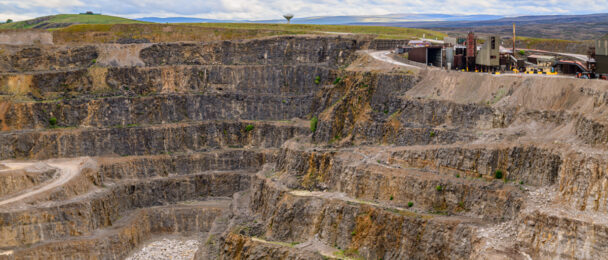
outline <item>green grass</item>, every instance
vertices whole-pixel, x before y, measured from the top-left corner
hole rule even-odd
[[[542,43],[577,43],[581,41],[569,40],[558,39],[548,38],[538,38],[521,36],[517,36],[517,41],[522,41],[529,45],[534,45]]]
[[[310,124],[310,129],[312,133],[316,132],[318,122],[318,118],[315,116],[311,119]]]
[[[255,34],[269,34],[273,35],[294,34],[314,34],[337,33],[347,33],[371,35],[375,35],[380,39],[408,39],[419,38],[424,35],[428,38],[436,38],[441,39],[448,34],[424,29],[381,26],[367,26],[333,25],[273,24],[251,23],[183,23],[181,24],[172,24],[169,26],[190,26],[203,27],[209,29],[227,29],[251,31]],[[126,24],[143,24],[148,23],[119,17],[104,15],[59,14],[50,16],[40,17],[35,19],[4,24],[0,24],[0,29],[22,29],[37,28],[44,24],[44,28],[64,28],[70,25],[80,24],[95,25]],[[108,30],[109,27],[103,28],[94,26],[88,27],[73,28],[79,30],[101,31]]]
[[[377,35],[379,39],[406,39],[419,38],[424,35],[428,38],[434,38],[443,39],[447,34],[430,30],[411,28],[380,26],[362,26],[340,25],[325,25],[281,24],[240,23],[197,23],[195,24],[187,24],[198,26],[212,28],[246,29],[249,30],[265,30],[284,31],[293,34],[308,34],[329,33],[334,32],[345,33],[364,34]]]
[[[517,47],[524,47],[530,49],[538,49],[552,51],[564,51],[585,54],[588,48],[588,47],[592,45],[592,41],[569,40],[549,38],[539,38],[519,36],[517,38]]]
[[[422,29],[381,26],[320,25],[237,23],[190,23],[172,24],[152,23],[142,22],[114,16],[100,15],[60,14],[6,24],[0,24],[0,29],[29,29],[33,28],[48,29],[53,32],[53,40],[56,44],[79,43],[104,43],[113,42],[119,39],[144,39],[153,42],[184,41],[214,41],[244,39],[248,39],[271,36],[308,34],[313,35],[325,35],[332,33],[350,33],[360,35],[366,35],[379,39],[416,39],[424,35],[428,38],[436,38],[441,39],[447,35],[440,32]],[[320,77],[315,79],[316,84],[322,83]]]
[[[41,17],[35,19],[16,22],[0,24],[0,29],[24,29],[35,28],[47,23],[46,28],[56,27],[55,25],[63,25],[58,27],[65,27],[70,24],[122,24],[145,23],[145,22],[128,19],[114,16],[102,15],[92,15],[70,14],[60,14],[56,15]]]

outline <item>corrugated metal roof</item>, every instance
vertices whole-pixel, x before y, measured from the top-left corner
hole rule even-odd
[[[530,58],[534,58],[542,60],[552,60],[556,58],[554,56],[540,55],[531,55],[527,57]]]

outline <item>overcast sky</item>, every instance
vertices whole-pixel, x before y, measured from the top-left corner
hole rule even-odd
[[[106,14],[134,18],[150,16],[165,17],[179,16],[218,19],[246,19],[250,20],[271,19],[280,19],[283,13],[292,13],[299,17],[345,15],[376,15],[396,13],[434,13],[457,14],[492,14],[513,16],[517,15],[538,14],[575,14],[604,13],[608,12],[608,0],[471,0],[204,0],[200,1],[192,0],[115,0],[101,1],[79,0],[0,0],[0,20],[11,18],[15,20],[22,20],[47,15],[62,13],[77,13],[89,10]]]

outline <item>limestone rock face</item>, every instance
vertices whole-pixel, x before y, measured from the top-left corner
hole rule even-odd
[[[3,166],[6,168],[0,168],[1,173],[0,178],[0,185],[3,189],[0,189],[0,197],[4,197],[20,191],[34,187],[52,179],[56,173],[56,169],[41,163],[37,164],[29,165],[25,168],[13,169],[7,166]]]
[[[190,65],[203,64],[223,64],[227,65],[250,64],[286,64],[301,63],[324,64],[331,66],[335,66],[350,61],[352,55],[359,47],[356,40],[347,38],[319,37],[304,38],[300,37],[283,37],[278,41],[274,38],[250,40],[239,42],[228,41],[206,44],[173,43],[161,44],[156,44],[141,50],[140,55],[142,59],[148,66],[169,64],[170,65],[186,64]]]
[[[20,45],[0,46],[0,259],[122,259],[149,254],[143,246],[160,241],[194,241],[197,259],[601,259],[608,254],[608,195],[605,115],[608,90],[606,82],[544,77],[512,77],[394,66],[372,58],[367,47],[386,48],[400,41],[377,40],[371,43],[359,36],[303,35],[228,41],[150,43],[144,39],[126,39],[127,44]],[[168,252],[180,253],[178,243],[166,243]]]
[[[48,46],[39,47],[30,46],[26,47],[18,46],[2,46],[3,54],[0,59],[0,71],[5,72],[14,72],[37,71],[60,69],[66,69],[90,66],[94,59],[98,57],[97,49],[93,46],[64,46],[60,47]]]

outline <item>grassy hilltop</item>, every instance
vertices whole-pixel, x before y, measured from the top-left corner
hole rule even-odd
[[[302,34],[352,33],[352,34],[375,35],[379,39],[415,39],[423,37],[441,39],[448,35],[442,32],[425,29],[385,26],[351,25],[274,24],[250,23],[180,23],[172,24],[150,23],[113,16],[103,15],[69,14],[60,14],[5,24],[0,24],[0,29],[45,29],[52,30],[54,43],[73,43],[80,42],[99,43],[116,42],[122,40],[139,40],[153,42],[182,41],[207,41],[245,39],[268,36]],[[590,43],[581,41],[519,37],[518,47],[585,53]],[[507,41],[506,46],[510,45]]]
[[[398,27],[376,26],[317,25],[242,23],[194,23],[168,24],[150,23],[118,17],[105,15],[65,14],[46,16],[28,20],[4,24],[0,24],[0,29],[49,29],[53,31],[54,38],[60,42],[75,42],[79,41],[94,42],[108,42],[126,38],[135,39],[145,39],[153,42],[168,41],[226,40],[290,34],[311,34],[344,33],[377,35],[380,39],[410,39],[419,38],[424,35],[430,38],[443,38],[446,34],[430,30]],[[96,33],[103,33],[103,36],[91,37]]]
[[[59,14],[49,16],[39,17],[34,19],[10,23],[0,24],[0,29],[32,29],[36,28],[38,29],[61,28],[76,24],[141,24],[147,22],[143,22],[115,16],[101,15],[73,14]]]

